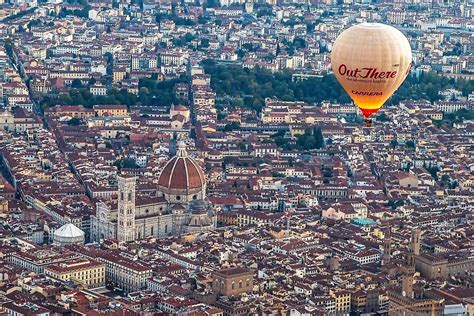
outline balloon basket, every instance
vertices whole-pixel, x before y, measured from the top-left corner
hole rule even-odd
[[[372,127],[372,119],[370,118],[366,118],[364,119],[365,127]]]

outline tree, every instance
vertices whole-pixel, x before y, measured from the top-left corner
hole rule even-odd
[[[415,145],[414,141],[410,140],[406,142],[406,146],[409,148],[413,148],[414,149],[415,147]]]
[[[125,168],[139,168],[139,167],[136,163],[135,159],[131,158],[124,158],[122,162],[122,167]]]
[[[217,0],[206,0],[204,5],[206,9],[207,8],[214,8],[219,6],[219,1]]]
[[[53,51],[51,49],[47,49],[46,52],[46,58],[48,59],[53,57],[54,55]]]
[[[27,28],[31,30],[32,27],[41,25],[42,24],[40,19],[33,19],[35,20],[31,20],[27,25]]]
[[[111,89],[108,91],[106,96],[93,96],[88,89],[82,88],[77,89],[73,89],[56,97],[46,96],[41,102],[42,108],[50,107],[58,104],[73,105],[83,105],[87,108],[92,108],[93,105],[98,104],[124,104],[128,106],[131,106],[136,104],[138,100],[137,96],[129,92],[125,89],[119,90],[115,89]]]
[[[282,173],[277,171],[273,171],[271,172],[272,176],[272,177],[276,178],[280,178],[285,177],[285,174]]]
[[[72,118],[66,123],[70,126],[77,126],[81,124],[82,124],[82,122],[79,118],[75,117],[73,118]]]
[[[231,122],[233,123],[226,124],[224,128],[225,133],[226,132],[234,130],[236,130],[240,129],[240,124],[236,122]]]
[[[256,46],[255,49],[252,43],[244,43],[242,46],[243,49],[247,51],[254,51],[258,48]]]
[[[291,167],[295,166],[294,165],[294,160],[291,156],[288,160],[288,165]]]
[[[244,106],[244,102],[243,99],[239,98],[237,99],[232,100],[232,106],[237,107],[235,108],[240,108]]]
[[[405,204],[403,200],[390,200],[387,205],[388,206],[392,208],[393,209],[397,209],[395,208],[400,207],[404,205]]]
[[[244,96],[244,105],[259,112],[264,103],[265,97],[276,97],[280,99],[285,99],[290,101],[298,99],[310,103],[316,103],[324,100],[328,100],[340,102],[349,102],[349,98],[342,88],[337,82],[333,75],[327,75],[322,78],[311,78],[307,80],[298,82],[293,82],[291,72],[284,72],[272,73],[268,70],[257,67],[253,69],[245,69],[237,65],[217,65],[213,62],[205,61],[203,63],[206,73],[211,75],[211,84],[218,95],[228,95],[234,97],[240,97]]]
[[[10,39],[6,39],[5,42],[4,46],[7,54],[11,59],[13,55],[13,50],[14,44],[12,40]]]
[[[258,18],[264,16],[273,16],[273,13],[271,8],[265,8],[263,9],[262,9],[257,12],[257,16]]]
[[[324,146],[324,140],[321,129],[319,127],[315,127],[313,131],[313,134],[315,138],[315,148],[318,149],[325,147]]]
[[[395,139],[394,139],[390,141],[390,148],[391,146],[394,150],[398,145],[398,141]]]
[[[381,113],[377,115],[376,118],[377,121],[386,122],[390,121],[391,120],[389,116],[388,115],[384,113]]]
[[[305,48],[307,47],[307,43],[306,42],[303,38],[298,38],[298,37],[293,40],[293,45],[297,51],[299,49]]]
[[[201,42],[200,47],[203,48],[208,48],[210,45],[209,39],[205,38],[204,38],[200,40],[202,41]]]
[[[183,38],[185,42],[191,42],[195,37],[195,36],[188,32],[188,34],[187,32]]]
[[[140,168],[136,163],[135,159],[127,157],[125,158],[116,160],[113,165],[117,167],[120,171],[123,168],[127,168],[131,169],[136,168]]]
[[[202,16],[204,15],[199,15],[198,18],[198,24],[207,24],[205,23],[209,22],[209,18]]]
[[[324,139],[320,127],[315,127],[312,129],[307,129],[303,135],[296,135],[296,140],[288,139],[284,137],[285,131],[281,131],[271,136],[276,145],[282,148],[289,150],[308,150],[319,149],[324,147]]]
[[[433,178],[436,179],[437,179],[437,173],[439,172],[439,168],[436,166],[431,167],[427,168],[427,169],[430,173]]]
[[[69,15],[73,15],[78,17],[87,18],[88,18],[89,12],[91,8],[89,5],[86,5],[81,9],[71,10],[70,10],[63,8],[61,10],[59,15],[62,17],[68,16]],[[80,0],[80,2],[84,2],[84,4],[86,4],[86,1],[88,0]]]
[[[82,87],[82,83],[81,80],[77,79],[74,79],[71,84],[71,87],[74,88],[80,88]]]

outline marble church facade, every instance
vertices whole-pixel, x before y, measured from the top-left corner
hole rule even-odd
[[[118,192],[116,200],[96,202],[96,214],[91,217],[91,241],[99,241],[105,239],[114,239],[120,241],[129,241],[145,238],[152,236],[157,237],[206,231],[216,228],[217,218],[212,206],[206,199],[205,191],[206,187],[204,174],[198,164],[192,158],[188,157],[184,144],[180,143],[176,156],[170,159],[163,169],[158,180],[157,196],[152,197],[146,196],[136,196],[136,178],[118,176]]]

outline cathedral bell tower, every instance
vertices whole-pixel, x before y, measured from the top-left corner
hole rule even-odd
[[[117,234],[117,238],[119,242],[127,242],[135,240],[135,195],[136,177],[130,177],[118,176],[118,213]]]

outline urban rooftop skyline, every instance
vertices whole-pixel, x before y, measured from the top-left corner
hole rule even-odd
[[[177,315],[181,316],[280,315],[390,315],[401,316],[474,315],[474,80],[474,2],[466,0],[183,0],[0,0],[0,314],[17,316],[90,315]]]

